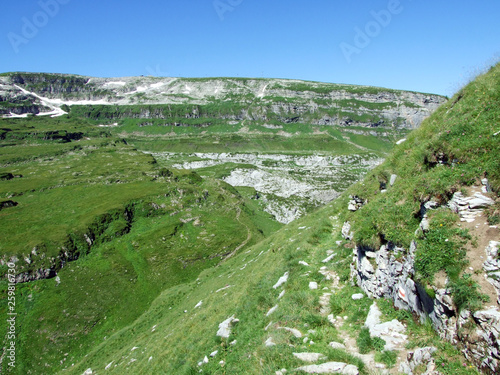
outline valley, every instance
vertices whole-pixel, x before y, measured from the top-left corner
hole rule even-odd
[[[379,88],[280,79],[127,77],[103,78],[37,73],[3,73],[0,78],[0,270],[3,276],[1,314],[6,315],[7,273],[16,270],[17,368],[1,363],[5,374],[150,374],[278,374],[316,371],[321,361],[345,374],[396,373],[412,366],[416,375],[428,370],[453,375],[493,371],[499,362],[481,360],[477,354],[493,356],[484,342],[472,339],[476,323],[486,332],[497,317],[495,301],[486,302],[468,275],[463,249],[474,246],[474,235],[461,229],[458,215],[447,208],[454,195],[486,179],[489,185],[480,207],[488,227],[498,225],[498,130],[498,66],[453,98]],[[393,338],[371,330],[393,320],[405,339],[391,347]],[[408,352],[429,351],[427,362],[412,365]],[[479,278],[487,274],[494,281],[495,266],[472,273]],[[378,316],[367,335],[364,327],[372,313]],[[450,284],[434,284],[443,272]],[[433,248],[448,252],[444,260],[435,254]],[[0,337],[7,335],[6,325],[0,325]],[[455,199],[464,206],[474,198]],[[496,264],[493,245],[489,259]],[[305,354],[315,354],[309,364]],[[491,241],[500,240],[491,230]]]

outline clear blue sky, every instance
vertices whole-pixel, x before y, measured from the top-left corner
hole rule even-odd
[[[452,1],[420,0],[399,0],[380,0],[152,0],[137,1],[125,0],[9,0],[2,3],[0,19],[0,72],[14,71],[57,72],[106,77],[149,75],[192,77],[222,76],[291,78],[340,83],[362,84],[451,95],[480,69],[500,58],[500,0],[456,0]]]

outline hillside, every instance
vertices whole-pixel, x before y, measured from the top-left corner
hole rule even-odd
[[[0,114],[8,119],[51,116],[63,123],[70,118],[91,124],[103,132],[121,138],[138,149],[152,154],[163,167],[194,169],[203,176],[223,178],[248,198],[259,196],[258,204],[282,223],[288,223],[317,207],[329,202],[381,161],[396,140],[403,138],[410,129],[416,127],[446,99],[435,95],[371,87],[276,79],[213,78],[201,79],[141,77],[117,78],[99,78],[57,74],[7,73],[0,76]],[[6,124],[0,132],[0,138],[17,138]],[[83,135],[75,129],[77,139]]]
[[[56,75],[56,83],[18,73],[3,75],[2,98],[13,98],[23,92],[13,89],[12,78],[38,110],[63,115],[57,117],[33,116],[1,119],[1,237],[2,273],[7,273],[7,260],[17,260],[18,365],[13,371],[3,357],[2,371],[22,374],[126,374],[275,374],[329,371],[346,374],[409,373],[473,374],[498,372],[498,330],[497,276],[500,169],[498,157],[500,70],[499,64],[444,103],[417,129],[407,133],[417,118],[379,123],[380,113],[364,103],[360,112],[370,120],[330,125],[315,123],[310,111],[301,112],[298,122],[285,122],[290,113],[271,122],[272,106],[267,119],[238,114],[240,103],[252,114],[254,100],[235,99],[225,112],[220,97],[209,99],[205,85],[219,82],[221,95],[228,95],[228,84],[251,86],[255,97],[265,84],[298,85],[296,81],[226,79],[188,80],[195,99],[178,114],[188,123],[176,126],[164,115],[177,113],[172,103],[149,104],[161,84],[173,88],[183,81],[153,78],[103,79]],[[310,104],[322,96],[331,96],[329,107],[357,112],[332,98],[340,92],[355,94],[358,101],[373,100],[373,95],[398,101],[421,97],[420,113],[425,118],[444,98],[375,88],[299,82],[308,90],[288,89],[272,94],[305,97]],[[139,88],[146,86],[143,103],[129,107],[116,96]],[[302,205],[311,205],[284,226],[278,220]],[[8,282],[2,282],[2,315],[5,311]],[[99,93],[105,83],[121,81],[108,91]],[[184,110],[203,110],[211,108],[206,117]],[[273,203],[287,210],[268,210]],[[65,86],[58,79],[75,80]],[[84,105],[76,101],[103,101]]]
[[[136,373],[285,373],[301,373],[297,369],[317,371],[317,367],[305,367],[300,352],[320,353],[330,365],[345,373],[367,373],[382,364],[397,374],[401,362],[406,373],[468,374],[497,372],[498,331],[494,329],[499,314],[497,301],[486,298],[476,284],[484,275],[483,260],[493,268],[497,256],[492,249],[487,257],[483,241],[498,241],[499,183],[498,134],[500,79],[500,64],[461,91],[399,145],[387,160],[333,203],[288,225],[266,239],[217,267],[202,272],[195,282],[164,291],[134,324],[98,344],[85,358],[71,367],[69,359],[65,373],[122,373],[127,370]],[[400,321],[404,330],[383,336],[376,330],[361,329],[368,315],[373,319],[376,309],[367,295],[381,299],[376,301],[382,322]],[[484,203],[473,206],[470,198],[456,214],[452,209],[461,196],[471,196],[478,189]],[[232,329],[225,339],[224,322]],[[486,268],[493,281],[495,276],[491,268]],[[360,286],[349,286],[350,277]],[[467,360],[459,352],[464,347]],[[471,270],[472,262],[480,264]],[[430,311],[420,309],[433,306]]]

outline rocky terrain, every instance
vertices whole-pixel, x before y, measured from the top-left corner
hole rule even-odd
[[[380,164],[383,160],[375,154],[340,156],[335,157],[317,154],[305,156],[278,154],[198,153],[187,155],[167,153],[152,153],[155,159],[179,169],[195,170],[202,174],[204,169],[229,163],[234,165],[227,176],[223,177],[224,181],[235,187],[244,186],[254,188],[256,192],[253,198],[262,203],[265,211],[273,215],[279,222],[287,224],[307,212],[307,207],[319,207],[338,197],[340,193],[371,169]],[[174,161],[193,159],[197,160],[178,163]]]
[[[12,370],[0,356],[2,374],[157,374],[300,374],[304,373],[444,375],[493,374],[500,370],[500,258],[500,177],[498,111],[500,68],[498,64],[447,101],[439,96],[366,87],[285,80],[152,78],[102,79],[76,76],[15,73],[1,75],[0,182],[1,271],[16,268],[17,349],[20,366]],[[2,295],[6,295],[9,283],[2,281]],[[6,303],[1,303],[0,313],[7,313]]]
[[[194,119],[207,118],[206,122],[197,124],[208,126],[214,118],[230,121],[256,121],[269,126],[293,123],[306,123],[316,125],[415,128],[446,99],[436,95],[360,86],[339,85],[295,80],[271,79],[209,78],[205,79],[139,77],[115,78],[99,78],[68,75],[20,73],[8,73],[0,76],[0,114],[6,117],[24,116],[28,114],[57,116],[65,114],[71,106],[86,106],[86,115],[96,119],[94,106],[122,106],[120,110],[101,110],[98,117],[155,119],[169,120],[178,125],[191,125]],[[157,105],[181,106],[174,116]]]

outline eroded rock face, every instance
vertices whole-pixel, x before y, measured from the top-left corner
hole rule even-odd
[[[351,278],[372,298],[388,298],[393,300],[395,307],[407,310],[416,314],[423,320],[428,317],[431,319],[433,326],[442,338],[462,347],[467,358],[478,366],[483,372],[493,374],[500,370],[500,312],[495,309],[480,311],[473,314],[464,310],[460,314],[456,311],[449,289],[436,289],[434,298],[429,297],[424,288],[413,280],[416,243],[412,242],[409,251],[389,245],[383,245],[377,250],[357,246],[354,250],[353,262],[351,266]],[[491,259],[487,260],[488,267],[496,267],[496,262]],[[411,375],[411,363],[403,371]],[[494,255],[496,247],[493,243],[490,254]],[[471,324],[475,327],[471,332]]]

